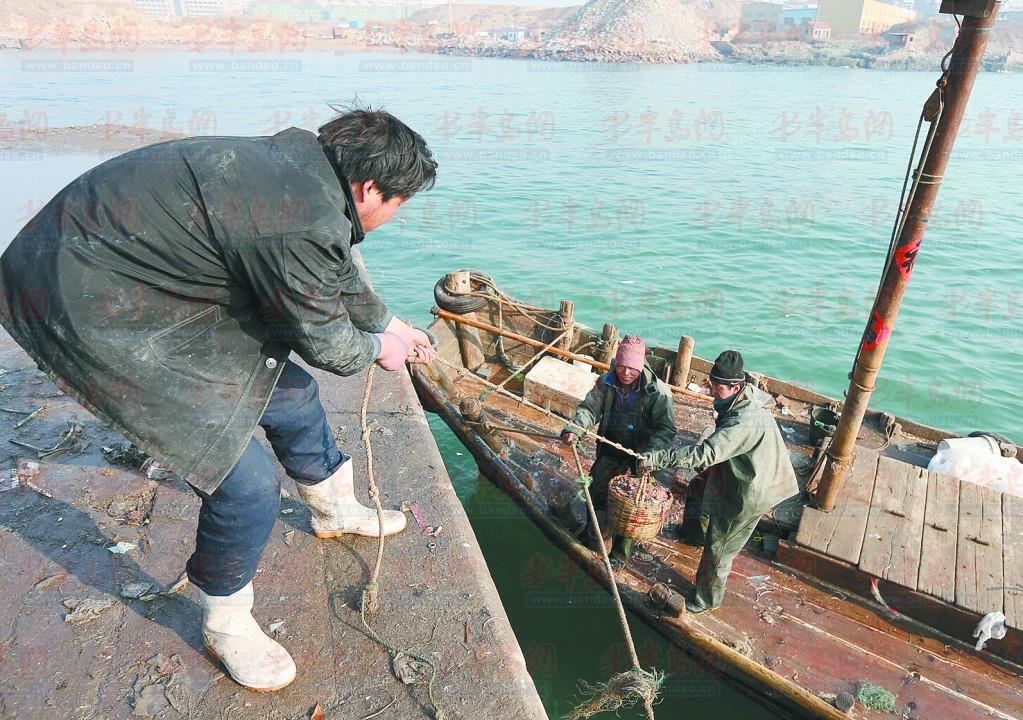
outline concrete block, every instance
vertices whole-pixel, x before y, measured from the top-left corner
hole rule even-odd
[[[547,355],[539,361],[526,374],[524,382],[524,395],[526,399],[542,407],[549,407],[554,412],[561,416],[569,419],[574,415],[575,409],[594,385],[599,376],[587,367],[583,368]]]

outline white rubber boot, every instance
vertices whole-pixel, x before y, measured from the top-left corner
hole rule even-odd
[[[210,596],[199,590],[203,616],[203,642],[210,655],[221,662],[232,678],[241,685],[257,691],[266,692],[282,689],[296,678],[296,667],[292,658],[285,648],[265,634],[251,614],[253,602],[253,591],[251,582],[230,596]]]
[[[362,505],[355,499],[352,463],[350,458],[328,478],[314,485],[296,484],[300,496],[312,512],[312,527],[315,535],[320,538],[331,538],[346,534],[379,537],[379,526],[376,510]],[[400,532],[406,527],[407,521],[403,512],[384,509],[383,514],[383,527],[385,536]]]

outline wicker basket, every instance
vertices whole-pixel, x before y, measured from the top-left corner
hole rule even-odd
[[[651,540],[658,536],[671,507],[672,499],[669,491],[648,475],[636,479],[628,475],[622,475],[612,479],[609,484],[608,505],[608,524],[612,533],[620,537],[642,540]]]

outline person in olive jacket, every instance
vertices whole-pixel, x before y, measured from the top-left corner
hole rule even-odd
[[[596,427],[599,435],[639,453],[671,447],[676,433],[674,409],[670,388],[656,376],[645,360],[646,348],[644,341],[636,335],[628,335],[621,342],[608,372],[601,376],[577,408],[572,420],[561,432],[562,441],[570,445],[588,429]],[[610,480],[619,475],[637,471],[636,459],[604,443],[596,442],[596,460],[588,471],[592,480],[590,491],[597,512],[606,510]],[[627,560],[631,556],[633,541],[626,538],[616,549],[616,555]],[[596,541],[595,528],[588,528],[591,547]]]
[[[701,471],[713,468],[715,472],[705,473],[706,483],[701,497],[687,497],[687,514],[708,516],[703,551],[696,575],[695,593],[686,599],[687,610],[694,613],[715,609],[721,604],[733,561],[752,535],[761,516],[779,503],[797,494],[799,490],[787,448],[772,413],[755,402],[752,386],[747,383],[741,353],[729,349],[718,357],[710,373],[710,386],[717,415],[714,432],[699,444],[647,453],[642,464],[650,469],[673,468],[694,468]],[[690,504],[695,502],[699,507],[691,512]]]
[[[375,362],[388,371],[401,368],[412,350],[412,361],[431,361],[435,356],[426,335],[394,317],[369,286],[355,245],[390,218],[404,201],[435,183],[436,162],[422,137],[387,112],[357,107],[339,114],[314,133],[292,127],[270,137],[215,137],[180,139],[141,148],[104,162],[70,183],[23,228],[0,259],[0,322],[61,389],[186,480],[201,499],[195,549],[185,568],[202,601],[204,645],[239,684],[259,690],[275,690],[293,681],[297,669],[288,651],[264,634],[252,616],[252,578],[279,511],[281,488],[271,458],[252,434],[258,423],[310,510],[316,536],[378,535],[376,513],[355,500],[351,459],[337,448],[312,376],[288,359],[292,350],[309,365],[347,377]],[[386,510],[384,534],[399,532],[406,526],[403,512]]]

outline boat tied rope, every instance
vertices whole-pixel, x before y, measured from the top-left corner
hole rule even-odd
[[[584,720],[600,713],[611,712],[642,702],[648,720],[655,720],[653,707],[665,677],[664,672],[644,670],[640,664],[614,573],[589,490],[593,478],[583,470],[576,443],[572,442],[571,448],[579,475],[575,482],[580,486],[578,497],[585,502],[590,521],[598,539],[600,552],[609,583],[610,590],[632,664],[632,669],[612,676],[607,682],[595,684],[582,683],[581,690],[587,697],[565,717],[569,720]],[[511,392],[504,387],[507,380],[499,385],[473,374],[466,368],[457,366],[437,356],[436,361],[462,375],[474,378],[489,388],[489,392],[481,393],[479,399],[481,404],[490,393],[497,392],[543,413],[548,417],[554,417],[553,412]],[[642,455],[608,439],[589,429],[584,429],[584,433],[639,460]],[[561,338],[559,337],[538,352],[527,362],[527,366],[540,357]]]
[[[403,658],[411,659],[421,667],[427,667],[431,670],[427,688],[429,702],[432,707],[434,720],[446,720],[446,716],[440,708],[434,696],[434,686],[437,675],[437,669],[429,660],[409,650],[401,650],[391,645],[376,632],[366,617],[379,611],[380,574],[384,552],[383,511],[378,487],[375,480],[371,435],[367,417],[369,403],[373,385],[375,365],[371,365],[367,375],[361,411],[361,422],[362,438],[366,451],[369,494],[374,503],[377,516],[379,533],[376,560],[371,576],[362,594],[360,606],[360,616],[363,627],[369,636],[388,651],[392,658],[392,664]]]
[[[582,720],[604,712],[614,712],[624,707],[630,707],[641,701],[648,720],[655,720],[653,707],[665,676],[663,672],[643,669],[640,664],[624,607],[618,590],[617,583],[589,489],[592,479],[584,472],[576,444],[572,443],[571,447],[579,477],[577,481],[581,486],[581,490],[599,547],[600,553],[608,579],[608,583],[632,665],[631,669],[613,676],[607,682],[594,685],[583,683],[582,691],[589,696],[566,716],[569,720]]]
[[[464,367],[455,365],[437,356],[435,362],[453,370],[460,375],[471,378],[485,385],[492,391],[514,400],[523,405],[539,411],[548,417],[555,418],[555,414],[550,410],[534,403],[512,392],[473,373]],[[600,435],[591,429],[582,429],[584,434],[625,454],[639,460],[643,460],[645,456],[633,450]],[[487,395],[481,394],[481,400]]]

